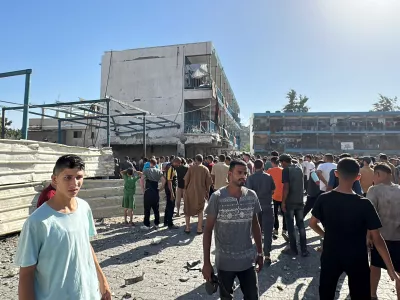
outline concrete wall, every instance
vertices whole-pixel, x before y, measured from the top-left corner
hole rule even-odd
[[[166,119],[175,120],[181,125],[180,129],[171,129],[148,131],[147,136],[147,144],[178,144],[183,133],[183,127],[184,116],[176,113],[184,111],[183,102],[183,76],[184,56],[211,54],[211,42],[199,43],[148,48],[120,51],[106,52],[102,58],[101,87],[101,97],[105,96],[107,88],[107,95],[158,115],[168,115]],[[126,136],[122,138],[112,134],[111,139],[111,144],[136,144],[143,143],[143,137],[139,134]],[[111,102],[111,110],[129,111],[117,103]],[[101,141],[105,141],[105,132],[102,131]],[[132,102],[133,99],[141,99],[141,102]],[[123,121],[119,117],[117,121]]]

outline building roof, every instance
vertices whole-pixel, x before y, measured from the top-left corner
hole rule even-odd
[[[294,112],[266,113],[253,113],[253,117],[260,117],[264,116],[275,117],[281,117],[285,116],[289,117],[291,116],[295,117],[320,116],[378,116],[400,116],[400,111],[392,111],[386,112],[374,111],[371,111],[367,112]]]

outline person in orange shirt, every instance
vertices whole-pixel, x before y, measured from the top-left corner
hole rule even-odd
[[[274,215],[275,219],[274,224],[273,239],[277,239],[278,232],[279,228],[279,221],[278,217],[282,202],[283,192],[282,174],[283,168],[279,166],[279,157],[273,157],[270,159],[272,166],[272,168],[267,169],[266,173],[271,175],[273,179],[276,188],[272,197],[273,199],[274,211]],[[285,216],[283,215],[282,235],[285,239],[288,238],[287,233]]]

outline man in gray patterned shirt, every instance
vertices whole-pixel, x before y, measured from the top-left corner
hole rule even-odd
[[[206,207],[207,219],[204,231],[203,243],[204,257],[203,276],[207,281],[211,281],[213,270],[210,257],[210,252],[212,235],[213,229],[215,233],[215,262],[218,273],[220,288],[220,295],[221,299],[233,299],[233,284],[236,276],[240,282],[240,286],[246,300],[254,300],[259,299],[257,274],[262,268],[263,264],[263,255],[261,237],[261,231],[257,216],[261,209],[259,201],[255,192],[245,187],[248,171],[246,163],[242,161],[231,161],[228,173],[229,185],[216,191],[211,197],[207,209]],[[253,236],[257,250],[257,255],[253,246],[251,236]],[[258,266],[257,271],[254,266],[254,262]]]

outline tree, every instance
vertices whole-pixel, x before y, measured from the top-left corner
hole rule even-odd
[[[395,111],[400,110],[400,108],[397,104],[397,97],[391,98],[384,96],[381,94],[379,94],[379,97],[378,102],[374,103],[373,106],[373,110],[371,111],[383,111],[381,112],[390,111]]]
[[[245,144],[244,147],[243,145],[241,150],[245,152],[250,152],[250,144],[246,143],[248,144]]]
[[[283,109],[284,112],[308,112],[310,108],[306,105],[309,98],[306,96],[301,95],[297,96],[297,92],[292,89],[287,93],[286,97],[288,100],[288,104],[285,105]]]
[[[5,118],[5,138],[8,139],[21,139],[22,134],[20,129],[16,129],[10,128],[12,121]],[[0,121],[0,133],[2,129],[2,125]]]

